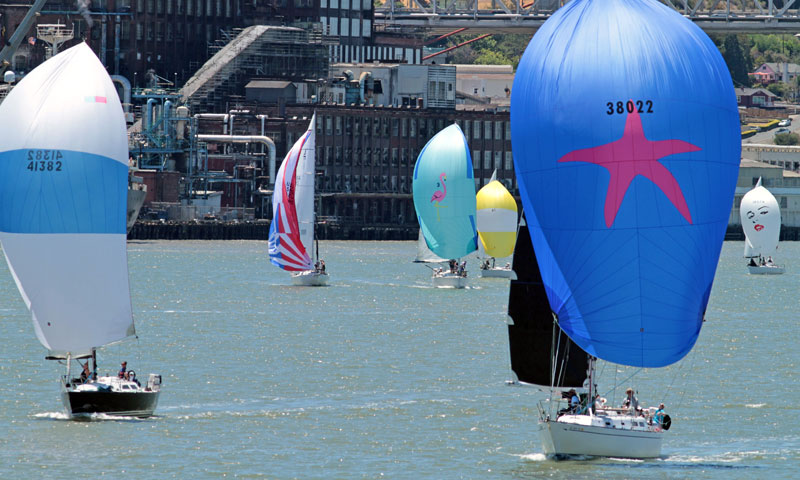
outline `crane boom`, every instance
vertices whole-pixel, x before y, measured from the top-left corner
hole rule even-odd
[[[47,0],[36,0],[33,4],[22,20],[17,28],[11,36],[7,44],[0,51],[0,72],[4,71],[9,65],[14,53],[18,48],[26,34],[32,25],[36,16],[43,7]]]

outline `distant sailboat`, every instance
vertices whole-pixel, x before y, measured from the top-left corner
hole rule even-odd
[[[637,408],[632,389],[630,406],[612,409],[595,402],[595,358],[611,363],[647,368],[669,366],[689,353],[699,336],[728,222],[737,178],[741,146],[738,109],[730,74],[716,46],[697,26],[655,0],[574,0],[555,12],[536,32],[519,63],[512,90],[511,117],[513,156],[525,217],[542,281],[540,286],[524,285],[540,291],[515,300],[539,312],[549,306],[554,321],[553,340],[566,336],[588,355],[588,379],[574,392],[563,391],[582,379],[563,382],[564,364],[554,354],[548,364],[551,397],[539,409],[544,453],[555,456],[578,455],[648,458],[660,456],[663,438],[670,423],[660,408]],[[532,363],[538,352],[514,336],[529,327],[514,316],[514,328],[510,330],[514,370],[521,382],[540,383],[523,377],[517,366],[528,364],[514,356],[528,354]],[[524,316],[526,308],[510,301],[509,311]],[[521,275],[521,263],[515,257],[514,268]],[[564,406],[564,394],[576,400]],[[512,292],[523,286],[512,282]]]
[[[755,187],[745,194],[741,201],[740,208],[740,217],[745,236],[745,244],[744,257],[749,259],[748,266],[749,274],[782,274],[785,270],[783,265],[776,265],[772,258],[778,247],[781,224],[781,215],[778,202],[769,190],[762,186],[762,180],[760,177]]]
[[[496,259],[511,256],[517,239],[517,204],[510,192],[497,180],[495,170],[489,183],[479,190],[476,196],[477,206],[477,229],[479,237],[479,251],[490,258],[481,261],[479,272],[482,277],[511,278],[515,276],[510,264],[500,266],[496,265]]]
[[[454,124],[437,133],[425,146],[416,161],[412,185],[414,203],[421,231],[428,247],[437,256],[449,259],[449,268],[434,270],[432,279],[435,287],[450,288],[464,288],[467,284],[467,272],[463,262],[459,264],[459,259],[477,250],[475,187],[472,162],[464,135],[458,125]]]
[[[277,173],[273,198],[273,217],[269,234],[269,255],[271,263],[284,270],[292,272],[293,284],[307,286],[322,286],[327,284],[329,277],[324,260],[319,259],[318,241],[315,241],[314,218],[315,166],[315,114],[305,134],[298,139],[287,154]],[[311,251],[315,256],[315,262],[311,258]]]
[[[50,352],[47,358],[66,361],[67,373],[62,380],[62,400],[69,415],[101,413],[144,417],[152,415],[157,405],[162,377],[152,373],[142,387],[132,371],[122,376],[97,376],[97,348],[135,336],[130,300],[126,245],[126,218],[128,186],[128,145],[123,111],[114,86],[103,65],[84,42],[58,54],[31,71],[8,96],[0,108],[0,242],[21,295],[32,314],[36,337]],[[85,376],[72,375],[73,362],[85,359]]]

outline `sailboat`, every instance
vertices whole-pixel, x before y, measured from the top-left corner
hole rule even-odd
[[[8,264],[23,299],[32,315],[36,337],[49,352],[46,358],[66,362],[66,374],[61,378],[62,400],[69,416],[99,413],[143,417],[152,415],[158,403],[162,376],[151,373],[142,386],[132,370],[120,376],[98,376],[97,349],[135,336],[130,297],[126,247],[126,218],[128,182],[128,142],[123,111],[114,86],[103,65],[84,42],[58,54],[31,71],[8,96],[0,108],[0,241]],[[83,359],[84,376],[79,376],[70,370]]]
[[[740,202],[740,217],[745,236],[744,257],[748,259],[748,269],[750,274],[782,274],[785,270],[784,265],[775,265],[771,255],[777,251],[779,240],[781,224],[781,215],[778,202],[769,190],[762,186],[762,179],[759,178],[755,187],[746,193]]]
[[[517,236],[517,204],[510,192],[496,179],[496,169],[488,183],[480,189],[476,195],[477,209],[477,229],[479,237],[479,257],[483,254],[490,257],[481,261],[479,269],[481,277],[508,278],[515,278],[515,274],[511,267],[510,263],[502,266],[496,265],[496,258],[512,256]]]
[[[449,267],[433,269],[432,282],[436,288],[465,288],[467,281],[466,261],[459,263],[459,259],[477,250],[475,183],[472,163],[465,137],[456,123],[440,131],[428,141],[416,160],[412,182],[414,203],[421,231],[428,248],[437,256],[449,259]]]
[[[643,368],[666,367],[690,353],[700,334],[727,225],[738,175],[741,146],[737,105],[730,74],[716,46],[697,26],[655,0],[575,0],[554,13],[535,34],[520,61],[511,95],[511,126],[513,155],[525,216],[541,279],[539,294],[517,300],[511,329],[512,361],[519,383],[537,383],[551,394],[539,407],[543,449],[550,456],[580,455],[646,458],[659,457],[669,423],[661,408],[637,408],[635,400],[626,408],[608,408],[595,401],[595,360]],[[563,391],[581,381],[581,374],[568,383],[558,347],[548,349],[549,362],[538,366],[552,371],[544,381],[527,377],[515,356],[527,355],[528,363],[543,363],[534,345],[515,335],[529,326],[517,317],[526,314],[526,308],[551,311],[555,340],[565,335],[586,355],[586,380],[573,392]],[[514,258],[514,268],[521,277],[523,259]],[[677,120],[702,117],[702,125]]]
[[[316,116],[313,115],[307,130],[295,143],[286,156],[277,173],[273,198],[273,217],[269,233],[269,255],[271,263],[291,273],[293,284],[303,286],[323,286],[327,284],[329,277],[324,260],[319,259],[319,244],[315,237],[314,203],[315,183],[315,126]],[[313,251],[315,260],[310,257]]]

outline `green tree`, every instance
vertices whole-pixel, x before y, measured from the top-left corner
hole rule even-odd
[[[789,132],[790,133],[779,133],[774,136],[774,143],[777,145],[796,145],[800,142],[800,138],[797,134]]]
[[[724,41],[722,50],[722,54],[730,72],[734,85],[738,87],[750,86],[751,82],[748,74],[752,67],[748,65],[748,58],[747,60],[736,35],[726,35]]]

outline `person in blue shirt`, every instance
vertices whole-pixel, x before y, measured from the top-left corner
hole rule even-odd
[[[121,368],[118,374],[118,378],[125,379],[129,378],[126,369],[127,371],[127,363],[128,362],[124,361],[121,364]]]
[[[664,420],[664,411],[665,405],[662,403],[660,403],[658,408],[655,412],[653,418],[653,419],[659,427],[663,424]]]

